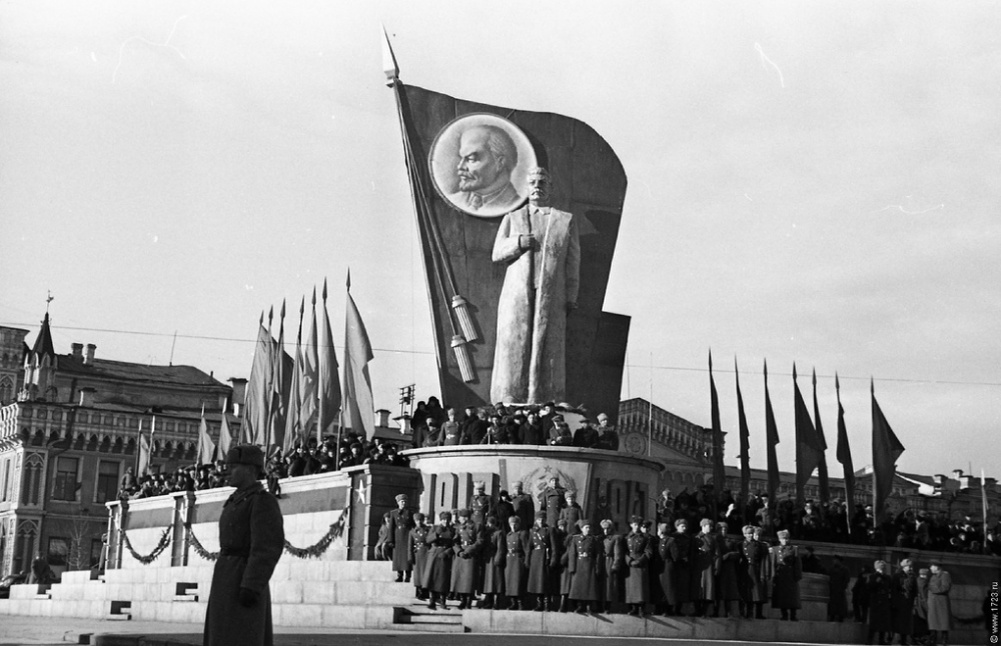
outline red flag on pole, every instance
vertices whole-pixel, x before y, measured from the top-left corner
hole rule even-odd
[[[301,387],[303,368],[302,335],[302,329],[304,314],[304,296],[301,301],[299,323],[296,341],[295,353],[289,395],[288,408],[282,449],[284,455],[288,455],[297,442],[301,442],[302,436],[300,425],[300,416],[302,404]]]
[[[895,463],[898,457],[904,452],[905,448],[895,435],[879,406],[874,393],[874,382],[871,381],[872,427],[873,466],[874,474],[874,520],[877,524],[883,521],[885,502],[891,491],[895,473]]]
[[[767,361],[764,366],[765,400],[766,428],[767,451],[768,493],[771,506],[776,504],[776,496],[780,482],[776,448],[779,443],[778,431],[767,385]]]
[[[720,419],[720,414],[718,396],[712,372],[712,358],[710,349],[708,360],[711,396],[711,418],[712,430],[714,494],[712,504],[714,518],[718,518],[718,505],[725,487],[725,472],[723,454],[723,448],[724,442]]]
[[[814,419],[816,434],[821,450],[818,466],[819,494],[821,504],[829,503],[830,499],[830,493],[828,467],[826,461],[826,451],[828,447],[824,433],[820,416],[817,392],[817,385],[816,372],[814,368],[812,376]]]
[[[855,506],[855,477],[853,463],[844,416],[844,411],[840,399],[840,384],[836,374],[836,388],[838,404],[838,436],[836,453],[837,459],[843,466],[848,518],[849,530],[856,511]]]
[[[196,461],[198,465],[208,465],[212,464],[215,456],[216,446],[210,437],[207,422],[204,413],[204,405],[202,408],[199,428],[198,433],[198,445]]]
[[[283,446],[293,366],[292,358],[284,349],[284,333],[285,301],[283,300],[280,316],[280,330],[278,341],[274,344],[272,375],[271,404],[269,410],[269,423],[263,446],[266,455],[270,455],[271,446]]]
[[[345,330],[344,403],[343,418],[344,426],[371,440],[375,433],[374,404],[368,364],[374,357],[364,324],[350,293],[350,274],[347,285],[346,325]]]
[[[232,441],[231,431],[229,427],[227,411],[224,409],[221,414],[221,421],[218,448],[219,449],[218,458],[224,460],[228,452],[231,447]]]
[[[734,362],[735,372],[735,380],[738,409],[738,416],[740,440],[740,466],[741,470],[740,481],[740,509],[746,520],[746,506],[749,499],[750,480],[749,447],[750,440],[749,435],[749,429],[746,418],[742,395],[739,384],[739,374],[736,357]]]
[[[303,357],[300,387],[301,406],[299,417],[299,424],[301,431],[301,446],[305,447],[310,433],[316,425],[317,421],[319,401],[319,369],[318,328],[316,312],[316,290],[314,286],[312,297],[312,316],[310,333],[306,343],[303,348]]]
[[[321,341],[318,354],[319,360],[318,391],[319,402],[317,436],[318,443],[322,441],[323,436],[333,435],[336,429],[338,414],[342,404],[338,372],[338,365],[327,306],[327,283],[325,278],[322,295],[323,299],[322,313],[323,321],[321,329]]]
[[[272,349],[273,343],[270,333],[263,325],[263,312],[259,324],[258,338],[255,349],[250,377],[246,388],[242,434],[245,442],[259,445],[263,444],[269,418],[268,414],[271,396],[272,358]]]
[[[823,452],[804,400],[798,387],[796,367],[794,363],[793,368],[796,446],[796,465],[797,469],[796,490],[797,503],[802,506],[805,502],[805,486],[809,479],[821,460]]]

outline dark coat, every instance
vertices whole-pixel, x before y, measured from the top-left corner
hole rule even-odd
[[[484,524],[487,516],[491,514],[493,505],[491,497],[485,494],[480,494],[472,497],[470,504],[471,516],[472,522],[480,526]]]
[[[892,614],[891,605],[892,583],[889,575],[873,572],[868,576],[867,585],[870,606],[869,617],[869,623],[870,631],[879,632],[890,632],[892,628]]]
[[[626,566],[625,583],[625,602],[631,604],[642,604],[649,601],[649,572],[648,565],[652,555],[652,548],[649,536],[640,532],[630,532],[625,538],[625,562]]]
[[[693,600],[716,600],[716,586],[715,581],[720,565],[719,545],[715,535],[701,533],[694,538],[694,567],[692,581]]]
[[[604,535],[602,540],[604,555],[603,580],[604,584],[602,600],[610,603],[623,601],[625,568],[624,562],[625,544],[622,536],[617,534]]]
[[[663,602],[665,598],[665,594],[661,582],[661,575],[665,569],[665,565],[660,550],[662,539],[660,535],[654,535],[650,536],[652,555],[648,566],[649,570],[649,601],[655,604]]]
[[[658,575],[664,600],[668,605],[675,606],[681,605],[689,600],[688,561],[690,557],[690,541],[687,535],[672,534],[661,538],[658,547],[658,560],[661,565]]]
[[[570,575],[567,569],[568,559],[567,553],[569,541],[571,540],[573,534],[563,531],[557,527],[552,529],[553,543],[557,549],[551,561],[550,574],[551,587],[550,594],[568,594],[570,587]]]
[[[273,633],[270,596],[268,583],[284,548],[283,518],[277,499],[257,481],[234,492],[226,502],[219,519],[219,533],[220,555],[215,563],[206,616],[203,640],[204,646],[229,646],[233,644],[269,646],[273,643]],[[239,597],[241,588],[247,588],[259,594],[257,602],[248,608],[240,604]]]
[[[430,527],[425,526],[415,527],[409,533],[406,548],[409,560],[408,569],[413,570],[412,580],[415,587],[423,587],[423,582],[427,561],[427,556],[429,547],[425,540]]]
[[[452,563],[451,582],[451,592],[459,594],[473,594],[477,584],[477,570],[478,558],[484,543],[484,538],[478,527],[471,521],[455,525],[455,539],[453,545],[455,556]]]
[[[738,581],[739,572],[738,568],[741,557],[740,543],[733,540],[728,540],[725,536],[717,535],[717,544],[719,552],[719,568],[716,580],[715,600],[740,600],[741,596]]]
[[[799,582],[802,577],[802,564],[797,545],[773,546],[769,550],[768,570],[771,586],[772,607],[782,609],[801,609],[800,586]]]
[[[951,588],[951,577],[948,572],[941,570],[937,573],[930,574],[928,586],[928,629],[938,631],[951,630],[951,606],[949,596]]]
[[[892,577],[891,594],[891,602],[892,614],[891,623],[893,632],[903,635],[909,635],[913,634],[914,601],[917,593],[917,577],[913,572],[909,574],[899,569]]]
[[[828,616],[833,618],[838,617],[843,618],[848,616],[847,600],[846,595],[850,578],[850,574],[847,567],[835,561],[832,565],[829,572],[829,597],[827,610]]]
[[[514,507],[511,502],[501,499],[494,506],[491,513],[497,518],[498,524],[498,528],[502,528],[505,533],[508,531],[509,525],[509,518],[515,515]]]
[[[397,508],[390,512],[389,527],[387,546],[392,548],[392,568],[396,571],[403,571],[410,570],[410,551],[405,549],[409,538],[410,530],[414,527],[413,512],[407,508],[401,509]]]
[[[533,527],[528,531],[530,551],[528,565],[527,592],[535,594],[549,594],[551,589],[549,580],[550,568],[556,566],[552,562],[554,558],[558,560],[558,551],[554,543],[554,534],[550,527]]]
[[[583,514],[582,508],[576,502],[571,505],[567,506],[560,510],[559,519],[566,521],[566,529],[567,533],[572,534],[580,533],[579,522]]]
[[[551,528],[555,528],[560,516],[560,512],[565,505],[565,490],[561,487],[547,487],[543,492],[540,499],[540,509],[546,511],[546,524]]]
[[[540,423],[531,424],[527,421],[520,426],[519,432],[521,443],[527,445],[541,445],[545,443],[542,427]]]
[[[484,566],[483,583],[480,590],[485,594],[505,594],[506,540],[504,531],[497,529],[484,542],[481,556]]]
[[[530,545],[529,532],[525,530],[510,531],[505,537],[505,554],[504,577],[505,594],[514,597],[519,597],[524,594],[527,582],[527,567]]]
[[[454,554],[452,549],[456,536],[456,532],[452,526],[435,525],[430,528],[425,538],[425,543],[429,546],[426,565],[423,576],[422,587],[426,588],[433,592],[446,593],[450,591],[452,562]]]
[[[761,603],[768,600],[767,580],[768,546],[762,542],[753,540],[744,540],[740,545],[740,555],[738,579],[743,600],[747,602]]]
[[[522,531],[529,531],[534,524],[535,506],[534,500],[531,495],[523,493],[513,495],[511,501],[514,511],[514,515],[518,516],[521,522],[520,527]]]
[[[604,548],[602,538],[592,535],[572,535],[569,542],[567,569],[571,576],[571,582],[569,594],[571,599],[582,601],[598,601],[601,597],[601,585],[600,577],[604,564]]]

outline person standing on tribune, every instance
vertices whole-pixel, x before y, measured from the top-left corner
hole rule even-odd
[[[269,581],[284,548],[283,518],[277,499],[259,483],[264,467],[264,454],[260,448],[252,445],[239,445],[227,452],[228,483],[236,489],[225,503],[219,519],[219,556],[215,563],[203,637],[203,646],[273,646],[273,634]]]

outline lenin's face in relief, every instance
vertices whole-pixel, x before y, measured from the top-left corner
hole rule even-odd
[[[495,153],[488,145],[489,132],[485,128],[473,127],[463,133],[460,139],[459,160],[457,167],[458,185],[460,190],[466,192],[489,193],[509,181],[510,171],[507,167],[506,160]]]

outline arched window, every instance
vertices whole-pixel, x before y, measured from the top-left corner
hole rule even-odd
[[[0,377],[0,405],[10,403],[14,398],[14,382],[9,376]]]

